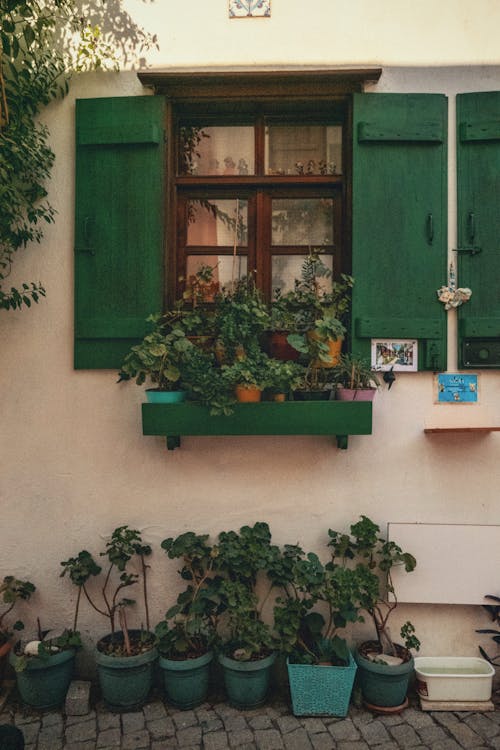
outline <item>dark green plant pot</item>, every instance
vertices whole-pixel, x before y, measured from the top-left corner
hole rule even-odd
[[[155,665],[158,655],[156,647],[134,656],[115,656],[102,653],[97,647],[96,654],[96,661],[100,686],[103,699],[110,710],[116,712],[123,712],[137,710],[145,703],[152,688]],[[108,644],[112,635],[108,635],[99,642]],[[130,630],[131,637],[138,635],[139,631]],[[122,634],[115,634],[115,638],[123,639]]]
[[[374,706],[387,707],[399,707],[405,702],[410,678],[414,669],[414,661],[412,656],[408,662],[394,666],[390,666],[376,663],[364,657],[356,650],[354,656],[358,669],[357,676],[365,702]]]
[[[167,701],[181,710],[187,710],[202,704],[206,698],[208,691],[210,664],[213,658],[213,652],[209,652],[195,659],[173,660],[160,656],[159,665],[162,675],[164,689]]]
[[[46,710],[58,708],[64,703],[73,674],[75,655],[75,650],[71,649],[52,654],[45,658],[36,657],[30,658],[24,670],[16,673],[18,691],[24,704],[39,710]],[[14,668],[19,657],[12,651],[10,655],[10,662]]]
[[[224,682],[229,703],[233,706],[240,709],[250,709],[260,706],[265,703],[269,690],[271,669],[276,657],[275,652],[266,658],[254,661],[238,661],[219,654],[219,662],[223,668]]]

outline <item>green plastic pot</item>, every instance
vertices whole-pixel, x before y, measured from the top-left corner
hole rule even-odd
[[[356,649],[354,656],[358,669],[357,675],[362,692],[364,701],[369,704],[382,707],[399,707],[405,702],[410,678],[414,669],[414,661],[412,656],[408,662],[395,666],[391,666],[377,663],[365,658]]]
[[[263,705],[266,700],[269,690],[271,671],[272,666],[276,658],[276,653],[262,659],[253,661],[238,661],[223,655],[219,655],[219,661],[223,670],[224,682],[229,703],[233,706],[240,709],[251,709]]]
[[[75,650],[71,649],[52,654],[44,658],[38,657],[30,658],[24,670],[16,673],[18,691],[24,704],[30,707],[40,710],[46,710],[58,708],[64,703],[73,674],[75,655]],[[12,651],[10,655],[10,662],[14,668],[19,657]]]
[[[347,715],[357,667],[352,655],[350,653],[348,666],[296,664],[287,661],[287,666],[293,714],[297,716],[305,716],[326,715],[343,717]]]
[[[213,652],[208,652],[201,656],[193,659],[173,660],[160,656],[159,665],[162,675],[164,689],[167,701],[181,710],[187,710],[198,706],[205,701],[208,691],[210,664],[213,659]]]
[[[157,648],[153,646],[148,650],[135,656],[116,656],[106,654],[96,648],[96,662],[102,697],[108,709],[114,712],[122,712],[138,710],[144,705],[152,688],[155,665],[158,655]],[[108,644],[112,638],[111,634],[100,640],[99,644]],[[129,634],[132,639],[139,636],[140,631],[129,630]],[[114,634],[115,639],[123,642],[123,634]],[[150,640],[153,644],[153,635]]]

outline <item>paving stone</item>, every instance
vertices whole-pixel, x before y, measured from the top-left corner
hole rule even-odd
[[[90,694],[91,684],[89,681],[77,680],[73,680],[70,684],[66,697],[65,704],[65,709],[66,715],[75,715],[79,716],[88,714],[90,710]]]
[[[105,731],[103,730],[121,728],[120,715],[108,712],[104,713],[97,713],[97,724],[100,730]]]
[[[413,728],[406,724],[402,724],[387,728],[394,739],[402,748],[413,747],[423,744],[421,739]]]
[[[321,719],[317,718],[306,718],[299,720],[305,730],[310,734],[326,732],[326,727],[324,723]]]
[[[376,746],[376,750],[400,750],[399,745],[394,742],[390,741],[389,742],[385,742]],[[414,750],[413,747],[412,750]]]
[[[137,711],[135,712],[123,713],[121,717],[123,733],[136,732],[145,728],[145,719],[144,715],[142,711]]]
[[[500,727],[487,715],[478,713],[467,717],[464,721],[470,728],[482,737],[488,739],[488,740],[500,733]]]
[[[145,729],[141,729],[123,734],[121,746],[122,750],[149,750],[150,744],[150,737],[148,731]]]
[[[266,730],[256,730],[254,735],[255,739],[255,743],[260,750],[281,750],[284,746],[280,733],[274,729],[270,729]]]
[[[174,722],[177,729],[180,730],[197,725],[198,721],[197,717],[194,711],[190,710],[186,711],[177,711],[170,716]]]
[[[450,738],[445,740],[436,742],[432,746],[432,750],[462,750],[461,746],[453,739]]]
[[[95,739],[96,735],[96,724],[95,720],[89,721],[72,725],[66,727],[65,733],[66,741],[69,743],[75,743]]]
[[[370,746],[374,746],[386,742],[390,741],[390,737],[384,725],[378,721],[373,721],[365,725],[361,724],[359,730],[363,738]]]
[[[167,740],[157,740],[152,742],[151,749],[154,750],[173,750],[179,746],[175,738],[170,738]]]
[[[310,736],[310,740],[314,750],[333,750],[336,746],[335,742],[332,736],[328,733],[324,733],[314,734]]]
[[[223,721],[214,714],[214,718],[207,719],[200,721],[200,726],[204,734],[215,731],[217,731],[224,728]]]
[[[202,735],[201,728],[197,726],[189,726],[179,730],[176,736],[179,747],[194,746],[201,747],[201,739]]]
[[[174,724],[171,718],[165,716],[164,718],[160,718],[146,723],[146,728],[149,732],[152,738],[156,740],[164,739],[175,735],[175,729]]]
[[[152,721],[164,718],[167,716],[167,711],[164,704],[160,700],[149,704],[146,704],[143,708],[143,713],[146,721]]]
[[[110,728],[99,732],[97,736],[96,748],[111,747],[120,747],[121,739],[121,732],[119,728]]]
[[[285,734],[298,728],[302,726],[299,721],[295,716],[290,715],[286,716],[282,716],[276,719],[276,722],[282,734]]]
[[[66,726],[72,726],[76,724],[80,724],[95,720],[97,715],[95,710],[91,710],[89,713],[84,716],[66,716]]]
[[[39,738],[36,746],[38,750],[63,750],[64,746],[64,742],[63,738]]]
[[[283,738],[283,742],[286,750],[312,750],[312,745],[307,732],[304,728],[300,728],[286,734]]]
[[[483,743],[482,738],[468,726],[463,722],[458,722],[455,724],[451,724],[448,728],[448,730],[462,747],[468,749],[477,747]]]
[[[203,746],[204,750],[224,750],[229,747],[229,743],[227,734],[223,731],[216,731],[208,734],[203,737]]]
[[[248,724],[251,728],[255,730],[272,728],[273,724],[270,716],[266,715],[258,715],[248,719]],[[276,720],[278,724],[282,721],[284,717],[279,716]]]
[[[418,732],[421,742],[427,745],[431,745],[437,742],[442,741],[448,738],[448,736],[443,728],[443,727],[432,724],[431,726],[419,728]]]
[[[241,715],[227,717],[224,721],[224,727],[227,732],[233,732],[242,731],[249,728],[246,719]]]
[[[241,748],[243,746],[253,742],[254,735],[250,729],[245,729],[245,730],[234,732],[229,732],[228,734],[229,744],[232,748],[235,747]]]
[[[54,724],[47,726],[42,726],[42,727],[39,733],[39,739],[49,740],[51,739],[55,740],[62,737],[63,733],[63,725],[61,720],[61,723]]]
[[[366,742],[362,741],[341,741],[336,745],[336,750],[368,750],[369,746]]]
[[[42,728],[46,728],[57,725],[62,726],[63,722],[62,715],[58,712],[49,712],[42,715],[41,722]]]
[[[454,724],[458,723],[459,720],[453,712],[443,711],[441,712],[433,712],[432,715],[433,719],[439,724],[447,728]]]
[[[417,730],[422,727],[427,727],[435,725],[432,718],[428,713],[413,708],[407,708],[400,716],[404,721]]]
[[[95,750],[95,740],[86,740],[88,741],[76,742],[71,742],[64,745],[64,750]],[[139,748],[135,749],[139,750]]]
[[[40,725],[39,721],[33,723],[20,725],[16,723],[16,726],[22,731],[26,745],[27,744],[35,743],[39,733]]]
[[[334,739],[338,741],[344,741],[342,740],[351,741],[358,740],[360,736],[359,732],[350,718],[347,718],[343,720],[329,725],[328,730]]]

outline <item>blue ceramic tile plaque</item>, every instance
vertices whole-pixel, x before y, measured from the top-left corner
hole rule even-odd
[[[438,397],[438,403],[476,403],[478,399],[478,378],[477,374],[448,373],[441,373],[437,375]]]
[[[271,0],[229,0],[229,18],[254,17],[270,17],[271,13]]]

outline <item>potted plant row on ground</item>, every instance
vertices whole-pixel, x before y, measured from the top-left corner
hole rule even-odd
[[[235,531],[222,531],[212,542],[208,535],[190,531],[161,542],[168,559],[176,562],[184,587],[155,628],[151,627],[148,600],[147,573],[151,546],[144,543],[139,532],[122,525],[114,530],[100,555],[105,561],[103,568],[86,549],[62,562],[62,576],[68,575],[77,590],[72,628],[58,634],[41,632],[30,648],[17,648],[11,661],[19,670],[18,683],[23,701],[36,708],[54,707],[62,703],[71,678],[75,648],[79,643],[77,627],[80,605],[83,600],[106,619],[108,630],[98,641],[95,654],[102,697],[113,711],[135,710],[145,702],[152,687],[155,667],[158,661],[166,700],[183,710],[202,704],[207,695],[211,662],[218,658],[229,703],[243,710],[261,705],[267,698],[273,664],[278,653],[286,656],[293,710],[298,715],[346,715],[357,669],[365,701],[375,707],[403,706],[413,662],[409,648],[419,648],[412,624],[406,623],[401,631],[407,646],[394,645],[388,637],[387,622],[397,603],[390,573],[393,565],[403,565],[408,572],[415,568],[415,559],[392,542],[380,538],[378,526],[364,516],[345,533],[330,530],[327,561],[295,544],[273,545],[269,526],[262,521]],[[362,621],[365,615],[373,617],[377,639],[360,645],[353,655],[343,629]],[[144,608],[141,628],[129,628],[129,611],[136,602],[124,595],[141,588]],[[59,686],[42,681],[43,668],[52,666],[52,661],[66,665]],[[39,699],[22,686],[23,674],[37,673]],[[377,686],[381,672],[390,674],[390,692]],[[32,591],[11,582],[10,589],[23,599]],[[395,686],[403,672],[403,682],[396,691]]]
[[[275,300],[267,306],[250,276],[239,279],[229,288],[222,288],[216,294],[210,285],[210,304],[203,306],[202,289],[206,288],[212,269],[203,265],[191,281],[190,308],[182,301],[164,315],[156,314],[149,317],[151,329],[140,343],[134,346],[125,358],[119,376],[119,382],[134,379],[139,386],[150,380],[152,388],[147,391],[148,400],[170,402],[187,399],[208,406],[212,414],[230,414],[236,401],[255,402],[265,399],[279,401],[292,397],[299,400],[343,397],[345,387],[352,389],[348,398],[362,400],[365,387],[371,395],[377,380],[368,363],[362,359],[341,354],[350,302],[351,278],[344,275],[340,281],[331,281],[331,291],[323,292],[318,280],[330,273],[317,254],[311,254],[305,261],[301,280],[296,281],[294,289],[282,294],[277,290]],[[272,336],[278,333],[287,337],[277,345]]]

